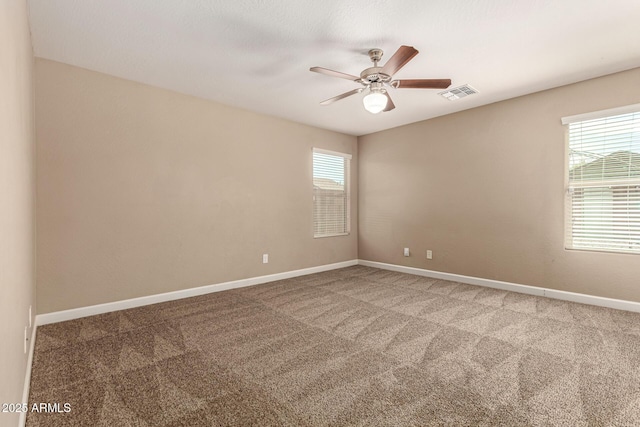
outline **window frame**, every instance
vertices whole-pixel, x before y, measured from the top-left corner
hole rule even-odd
[[[314,239],[321,238],[345,236],[350,235],[351,231],[351,164],[352,156],[351,154],[314,147],[313,146],[311,159],[312,167],[311,187],[312,193],[312,226]],[[315,154],[319,154],[327,156],[341,157],[344,161],[344,168],[343,177],[344,181],[345,217],[344,232],[334,233],[316,233],[317,228],[316,223],[317,219],[316,212],[316,191],[314,181],[314,172],[316,168]]]
[[[629,194],[640,191],[640,177],[618,178],[604,177],[581,180],[571,179],[571,125],[596,120],[607,119],[629,114],[640,115],[640,103],[626,106],[563,117],[561,121],[565,128],[564,165],[564,241],[565,250],[574,251],[599,252],[632,255],[640,255],[640,246],[636,246],[636,239],[629,238],[630,249],[613,248],[611,242],[608,248],[605,242],[601,242],[602,246],[593,243],[589,245],[585,243],[576,245],[574,241],[574,222],[576,218],[574,214],[574,193],[580,193],[585,194],[590,191],[608,188],[612,193],[611,210],[616,209],[614,193],[625,186],[627,194],[627,204],[623,205],[625,209],[630,210],[629,206],[634,206],[638,196]],[[612,224],[610,228],[603,229],[614,236]],[[588,205],[582,200],[582,207],[586,210]],[[633,124],[637,117],[632,117],[629,122]],[[595,225],[602,225],[607,223],[602,220]],[[616,153],[612,152],[603,157],[603,159]],[[601,212],[602,217],[607,217],[606,212]],[[637,231],[631,226],[627,229],[631,231]],[[635,134],[635,125],[630,133]],[[604,191],[598,200],[603,200]],[[605,169],[603,163],[603,170],[610,171],[610,169]]]

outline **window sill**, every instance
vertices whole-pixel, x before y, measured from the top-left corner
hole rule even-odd
[[[314,239],[332,237],[347,236],[351,234],[349,233],[340,233],[336,234],[318,235],[314,235]]]

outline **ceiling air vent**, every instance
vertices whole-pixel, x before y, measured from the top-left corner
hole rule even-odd
[[[440,93],[438,94],[449,100],[454,100],[478,93],[478,91],[466,83],[465,85],[459,86]]]

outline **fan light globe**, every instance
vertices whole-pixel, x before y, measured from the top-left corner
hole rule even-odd
[[[376,114],[384,110],[387,104],[387,96],[380,92],[376,91],[373,91],[367,95],[363,98],[363,102],[365,109],[371,113]]]

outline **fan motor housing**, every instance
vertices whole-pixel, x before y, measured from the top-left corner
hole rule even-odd
[[[382,67],[371,67],[362,71],[360,75],[362,82],[372,83],[377,82],[383,83],[387,83],[391,80],[391,76],[387,75],[388,74],[381,73]]]

